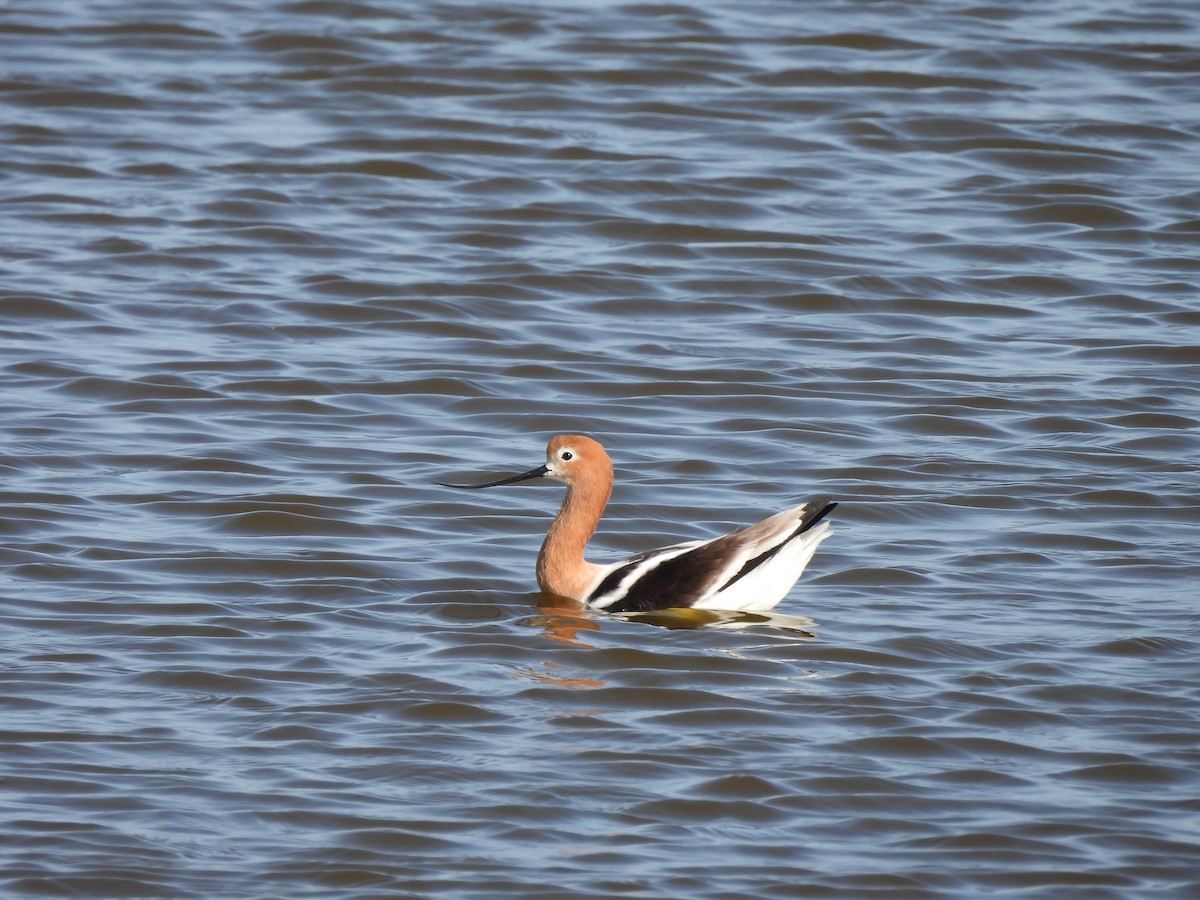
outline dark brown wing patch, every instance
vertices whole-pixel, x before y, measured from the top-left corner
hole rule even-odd
[[[723,538],[699,546],[660,563],[652,568],[635,581],[624,596],[604,609],[611,612],[638,612],[673,607],[689,607],[712,591],[711,585],[729,563]],[[629,568],[624,566],[609,575],[592,595],[597,598],[607,590],[614,590]]]

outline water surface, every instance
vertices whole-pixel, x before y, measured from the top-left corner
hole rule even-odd
[[[784,3],[230,3],[14,3],[0,12],[0,598],[0,883],[5,896],[583,898],[1193,898],[1200,889],[1200,623],[1196,587],[1200,397],[1200,120],[1200,13],[1181,3]],[[614,618],[555,608],[534,591],[532,559],[560,494],[548,484],[461,495],[433,483],[536,466],[550,434],[593,433],[613,454],[619,484],[592,553],[599,559],[719,532],[820,492],[839,499],[835,531],[776,615],[697,623],[678,616]]]

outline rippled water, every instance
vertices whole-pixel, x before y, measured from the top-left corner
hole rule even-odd
[[[1200,11],[1185,3],[754,2],[656,3],[46,2],[0,9],[0,466],[3,470],[0,764],[0,889],[5,896],[595,898],[1194,898],[1200,891],[1200,614],[1196,582],[1200,441]],[[777,615],[702,622],[671,615],[627,620],[552,608],[534,591],[532,560],[559,494],[550,486],[456,495],[434,480],[530,468],[556,431],[594,433],[614,455],[619,485],[593,552],[599,558],[719,532],[820,491],[839,499],[835,530]]]

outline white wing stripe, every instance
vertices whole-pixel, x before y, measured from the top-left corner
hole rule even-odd
[[[613,564],[604,572],[597,584],[602,584],[604,579],[623,566],[627,566],[629,570],[620,580],[616,586],[599,595],[590,596],[587,600],[589,605],[602,609],[620,601],[629,593],[629,589],[646,574],[664,562],[674,558],[704,543],[703,541],[693,541],[662,548],[657,551],[651,551],[645,558],[630,566],[628,560]]]

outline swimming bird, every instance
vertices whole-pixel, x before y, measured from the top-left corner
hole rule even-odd
[[[612,464],[600,442],[582,435],[557,435],[548,442],[545,464],[516,475],[481,484],[440,484],[451,488],[482,489],[547,477],[566,484],[566,495],[537,556],[536,575],[539,589],[608,612],[634,612],[681,607],[758,612],[773,609],[795,584],[819,545],[830,533],[826,517],[838,505],[822,495],[756,523],[708,541],[689,541],[633,555],[616,563],[598,564],[585,560],[585,547],[595,532],[611,493],[613,478]]]

